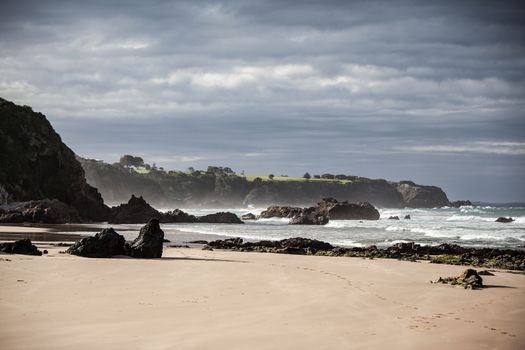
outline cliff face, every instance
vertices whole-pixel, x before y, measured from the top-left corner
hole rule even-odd
[[[402,181],[397,185],[397,189],[402,196],[407,207],[417,208],[418,207],[438,207],[447,205],[451,205],[445,193],[441,188],[434,186],[426,186],[418,185],[410,181]]]
[[[260,207],[277,205],[312,206],[324,197],[331,197],[341,201],[359,202],[366,201],[380,207],[437,207],[450,205],[446,195],[440,188],[432,186],[422,186],[409,182],[398,183],[364,178],[357,178],[351,182],[329,181],[248,181],[244,177],[228,174],[219,174],[204,172],[189,174],[178,172],[165,172],[153,171],[148,174],[140,174],[116,164],[110,165],[100,161],[81,159],[88,181],[98,187],[107,202],[125,202],[133,194],[142,196],[156,207],[201,206],[210,207],[225,207],[254,205]]]
[[[75,157],[73,151],[66,146],[43,114],[34,112],[30,107],[18,105],[0,98],[0,199],[2,203],[17,201],[26,201],[46,198],[59,200],[70,205],[76,209],[83,220],[98,221],[103,221],[107,219],[108,209],[97,189],[87,184],[82,167]]]

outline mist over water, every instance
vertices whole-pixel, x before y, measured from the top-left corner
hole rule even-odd
[[[400,242],[414,242],[426,245],[435,245],[443,243],[453,243],[465,246],[478,247],[525,248],[525,207],[507,208],[485,207],[442,208],[426,209],[380,209],[381,219],[376,221],[342,220],[332,220],[325,226],[288,225],[288,219],[277,218],[248,221],[243,225],[213,224],[167,224],[162,226],[169,239],[178,240],[176,230],[195,235],[196,239],[201,235],[216,235],[232,237],[240,237],[250,240],[260,240],[264,239],[275,240],[298,236],[326,241],[336,245],[349,246],[365,246],[374,244],[383,247]],[[187,208],[183,210],[195,215],[203,215],[220,211],[231,211],[240,216],[250,212],[257,215],[265,208],[197,209]],[[510,216],[517,220],[511,223],[498,223],[494,221],[500,216]],[[399,216],[400,220],[389,220],[389,216]],[[406,215],[411,215],[411,220],[403,219]]]

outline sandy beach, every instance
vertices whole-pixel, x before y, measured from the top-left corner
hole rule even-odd
[[[0,255],[0,348],[7,349],[49,349],[245,349],[374,349],[386,347],[390,349],[521,349],[525,344],[525,278],[523,274],[496,272],[496,276],[483,276],[488,288],[473,291],[447,285],[430,284],[429,280],[461,273],[466,267],[376,259],[343,258],[166,248],[162,259],[153,260],[121,259],[92,259],[60,254],[58,248],[41,243],[40,248],[49,250],[49,254],[41,257],[14,255]]]

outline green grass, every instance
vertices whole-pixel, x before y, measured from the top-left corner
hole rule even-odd
[[[264,181],[290,181],[302,182],[306,181],[317,182],[335,182],[344,184],[348,183],[352,183],[352,180],[348,180],[328,179],[316,179],[312,178],[308,180],[302,177],[290,177],[276,176],[271,180],[269,179],[268,175],[245,175],[244,177],[249,181],[254,181],[254,179],[258,177],[262,179]]]

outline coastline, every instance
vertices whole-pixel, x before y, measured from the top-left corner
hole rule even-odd
[[[391,260],[272,254],[166,248],[162,259],[151,260],[123,259],[92,259],[60,254],[58,247],[49,247],[49,254],[45,256],[1,255],[5,260],[0,261],[0,281],[3,287],[0,292],[0,341],[4,348],[23,349],[38,343],[41,349],[91,348],[136,349],[146,348],[169,349],[207,348],[258,349],[332,348],[337,349],[387,347],[391,349],[427,348],[436,349],[461,344],[462,349],[494,348],[515,349],[525,344],[522,322],[525,317],[525,275],[497,271],[495,276],[483,276],[488,288],[472,291],[457,287],[428,283],[438,277],[459,275],[466,267]]]

